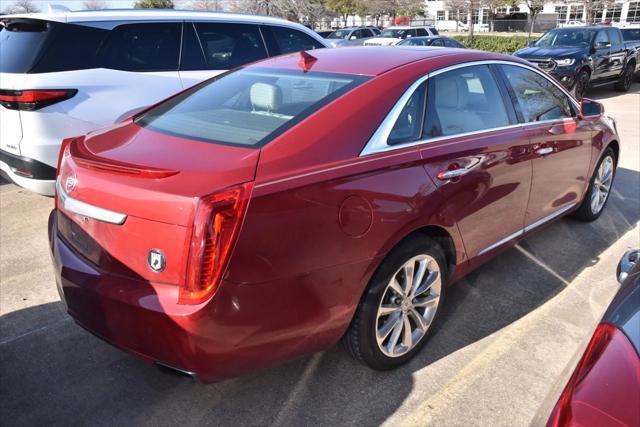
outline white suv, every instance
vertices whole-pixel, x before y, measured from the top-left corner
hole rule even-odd
[[[415,37],[434,36],[439,34],[435,27],[431,26],[421,26],[417,27],[405,26],[395,26],[386,28],[380,35],[366,40],[363,44],[366,46],[388,46],[395,45],[406,38]]]
[[[326,41],[304,26],[276,18],[225,13],[155,10],[109,10],[2,16],[0,32],[0,168],[15,184],[44,195],[53,195],[59,147],[63,139],[84,134],[120,120],[143,108],[206,79],[244,64],[279,54],[328,47]]]

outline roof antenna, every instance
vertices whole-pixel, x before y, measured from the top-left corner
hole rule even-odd
[[[301,51],[300,53],[300,57],[298,63],[298,65],[305,73],[309,71],[313,65],[318,59],[305,51]]]

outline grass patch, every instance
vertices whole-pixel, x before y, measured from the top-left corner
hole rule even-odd
[[[488,35],[474,35],[471,41],[468,36],[453,36],[456,40],[464,44],[467,48],[501,53],[510,54],[514,53],[517,50],[526,47],[528,40],[527,36],[516,36],[516,35],[508,37]]]

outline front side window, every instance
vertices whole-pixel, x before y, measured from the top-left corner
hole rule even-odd
[[[424,132],[425,138],[446,136],[492,129],[510,125],[509,116],[497,84],[491,72],[487,66],[482,65],[461,68],[449,71],[435,76],[429,79],[427,110]]]
[[[390,145],[394,145],[416,141],[420,139],[422,131],[424,118],[425,105],[426,87],[427,83],[423,82],[414,92],[401,112],[389,136],[387,143]]]
[[[622,41],[619,34],[619,30],[615,29],[610,29],[608,30],[609,34],[609,37],[611,41],[614,45],[617,45],[622,43]]]
[[[417,36],[428,36],[429,34],[425,28],[419,28],[415,31],[417,32]]]
[[[603,30],[598,32],[595,38],[595,44],[602,43],[609,43],[610,41],[606,31]]]
[[[431,42],[431,46],[438,46],[442,47],[443,45],[443,43],[441,39],[436,39]]]
[[[524,122],[534,122],[567,118],[574,116],[574,109],[570,100],[557,86],[548,79],[533,71],[518,66],[500,65],[503,71],[509,84],[512,88],[517,100],[519,108],[524,118]]]
[[[178,70],[182,23],[144,23],[142,24],[127,24],[118,26],[113,29],[105,42],[102,52],[103,67],[117,70],[137,72],[152,71],[174,71]]]
[[[183,38],[183,46],[181,70],[226,70],[235,68],[245,64],[267,58],[267,53],[258,26],[247,24],[223,23],[209,23],[198,22],[194,23],[185,23],[185,30]],[[195,29],[195,44],[190,42],[190,35]]]
[[[361,76],[295,71],[256,69],[252,68],[237,71],[190,90],[157,106],[137,119],[136,123],[151,130],[205,142],[245,146],[261,146],[331,101],[357,86],[367,78]]]
[[[333,32],[326,37],[328,39],[344,39],[348,37],[350,33],[350,30],[342,29]]]
[[[322,44],[310,36],[300,31],[295,29],[275,26],[271,26],[270,28],[273,39],[272,42],[273,46],[270,46],[270,55],[283,54],[316,49],[325,47]]]

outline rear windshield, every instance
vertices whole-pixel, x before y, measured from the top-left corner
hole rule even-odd
[[[104,38],[108,35],[109,31],[88,26],[68,24],[29,19],[13,19],[5,22],[4,28],[0,32],[0,72],[13,73],[36,73],[75,70],[79,69],[96,68],[97,52]]]
[[[325,105],[363,82],[367,78],[360,76],[324,73],[252,68],[230,73],[187,91],[140,116],[136,121],[139,125],[160,132],[205,142],[258,147],[263,145]]]

